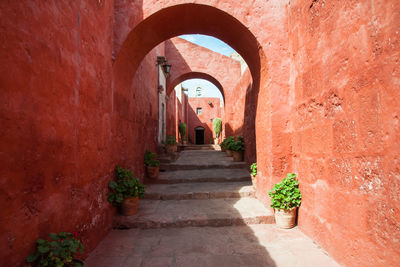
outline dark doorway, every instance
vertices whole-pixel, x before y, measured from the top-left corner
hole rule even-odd
[[[204,135],[205,129],[202,127],[196,127],[195,130],[195,143],[196,145],[200,145],[204,144]]]

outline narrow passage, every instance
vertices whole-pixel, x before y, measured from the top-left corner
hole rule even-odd
[[[140,199],[138,214],[131,216],[116,216],[114,222],[114,230],[102,241],[85,262],[85,266],[91,267],[142,266],[290,266],[338,266],[327,254],[296,228],[288,230],[276,229],[272,212],[255,198],[250,176],[245,162],[234,162],[221,151],[207,150],[190,150],[181,152],[179,159],[171,163],[164,163],[161,167],[166,172],[161,172],[156,184],[149,184],[145,199]]]

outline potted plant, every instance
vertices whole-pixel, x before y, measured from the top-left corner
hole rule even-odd
[[[257,179],[256,181],[257,169],[257,163],[252,163],[250,167],[251,175],[252,182],[254,189],[256,189]]]
[[[222,128],[222,120],[219,118],[214,118],[213,121],[213,130],[215,134],[215,138],[216,137],[214,141],[214,144],[217,145],[219,140],[220,135]]]
[[[229,149],[232,150],[233,161],[236,162],[243,161],[244,144],[244,140],[243,137],[239,136],[236,142],[234,141],[230,144]]]
[[[116,179],[109,182],[109,187],[111,191],[108,195],[108,201],[115,206],[119,207],[121,214],[126,216],[136,214],[137,210],[138,202],[138,198],[144,196],[146,186],[141,183],[138,178],[133,177],[133,174],[130,170],[121,168],[122,167],[117,166],[115,170],[116,175]]]
[[[181,139],[181,143],[184,145],[186,145],[187,144],[186,137],[187,132],[187,128],[186,124],[181,122],[181,123],[178,124],[178,128],[180,135]]]
[[[235,138],[232,136],[227,137],[224,141],[225,143],[224,147],[225,145],[225,151],[227,155],[227,156],[231,157],[232,156],[232,152],[231,147],[234,142],[235,142]]]
[[[176,152],[177,152],[177,144],[175,136],[171,135],[168,135],[166,141],[166,147],[167,153],[172,154]]]
[[[44,266],[55,266],[60,267],[64,266],[77,267],[81,267],[85,265],[81,260],[74,258],[74,254],[78,253],[82,254],[84,249],[83,244],[76,238],[78,237],[77,233],[60,232],[58,235],[54,233],[49,234],[51,241],[40,239],[36,239],[37,246],[36,251],[32,254],[27,257],[26,260],[29,263],[35,263],[35,266],[41,267]]]
[[[159,168],[160,162],[157,158],[157,154],[152,152],[148,150],[145,153],[145,159],[146,171],[149,178],[153,179],[157,179],[159,174]]]
[[[223,139],[225,140],[220,143],[221,151],[224,152],[225,152],[225,148],[226,144],[225,145],[226,139]]]
[[[274,208],[275,214],[275,220],[278,227],[283,228],[291,228],[295,226],[297,208],[300,206],[302,197],[301,193],[298,187],[299,184],[296,178],[296,174],[292,173],[288,173],[286,178],[284,178],[281,182],[274,185],[272,190],[268,193],[271,198],[271,207]]]

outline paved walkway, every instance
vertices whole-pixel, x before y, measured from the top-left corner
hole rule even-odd
[[[250,177],[243,163],[235,163],[221,151],[182,151],[180,158],[175,162],[162,164],[161,168],[168,171],[161,172],[157,183],[149,185],[145,199],[140,200],[138,214],[133,216],[115,216],[114,228],[92,253],[84,264],[89,267],[174,266],[230,266],[321,266],[325,267],[338,266],[332,259],[297,228],[286,230],[276,228],[271,211],[255,199]]]

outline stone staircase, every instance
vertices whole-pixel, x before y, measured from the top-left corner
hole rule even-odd
[[[255,198],[250,176],[245,162],[234,162],[222,152],[211,150],[189,150],[181,152],[180,158],[174,162],[161,163],[159,178],[148,185],[145,198],[140,200],[138,214],[131,216],[116,216],[113,225],[114,229],[123,229],[138,228],[143,229],[176,227],[197,226],[229,226],[255,224],[265,224],[274,222],[273,214]]]
[[[232,267],[255,266],[281,267],[290,266],[315,266],[334,267],[338,266],[325,252],[296,228],[288,230],[276,228],[272,213],[255,198],[250,176],[244,163],[233,163],[231,158],[226,157],[224,153],[210,150],[188,150],[182,152],[176,162],[164,160],[163,165],[165,172],[161,172],[158,180],[148,185],[146,197],[140,200],[138,214],[133,216],[115,216],[113,224],[114,228],[89,256],[85,261],[85,267],[146,267],[150,266],[195,267],[214,267],[227,266]]]

